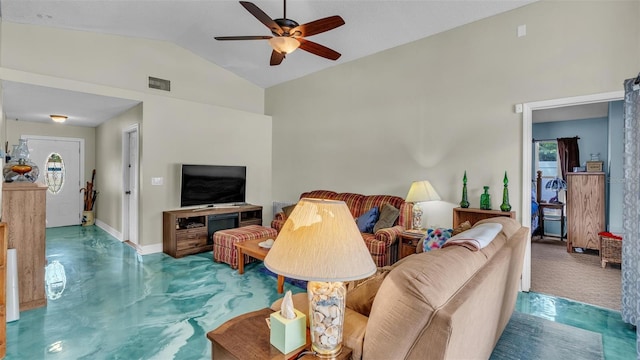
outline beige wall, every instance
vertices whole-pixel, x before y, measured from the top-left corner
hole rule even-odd
[[[149,94],[157,94],[194,101],[262,113],[264,101],[264,90],[176,45],[166,42],[69,30],[13,23],[2,21],[0,63],[2,67],[91,83],[138,91]],[[148,88],[148,76],[171,80],[171,93]]]
[[[140,124],[140,185],[139,244],[151,251],[162,248],[162,210],[178,208],[179,189],[176,180],[176,164],[188,162],[247,165],[248,174],[247,201],[265,206],[264,218],[268,221],[271,217],[271,118],[263,115],[264,101],[264,90],[172,44],[148,40],[47,28],[3,22],[0,26],[0,79],[68,90],[140,101],[142,105],[114,118],[96,130],[93,163],[87,165],[87,171],[97,170],[96,186],[100,192],[97,202],[97,219],[105,224],[115,236],[122,231],[121,216],[122,167],[121,160],[123,126],[135,122]],[[147,76],[155,76],[172,80],[171,93],[147,89]],[[150,186],[151,177],[165,177],[164,186]],[[82,48],[81,57],[76,53]],[[42,135],[52,135],[46,131]]]
[[[264,91],[169,43],[0,22],[0,79],[142,101],[140,244],[148,245],[161,243],[161,211],[178,207],[177,163],[192,162],[248,165],[248,201],[265,206],[265,221],[270,220],[270,200],[293,200],[303,191],[317,188],[405,196],[412,180],[430,179],[445,202],[425,206],[425,223],[447,225],[451,220],[450,208],[460,201],[461,178],[465,169],[469,176],[469,200],[477,207],[483,184],[491,186],[493,208],[500,206],[503,171],[507,171],[511,180],[511,205],[518,211],[521,197],[521,116],[512,111],[516,103],[621,90],[622,80],[637,74],[640,55],[640,29],[636,18],[640,12],[640,3],[635,1],[617,2],[540,2],[400,47],[345,64]],[[116,181],[119,162],[121,127],[139,116],[127,113],[97,131],[97,171],[109,181],[108,191],[119,192]],[[102,211],[108,225],[119,230],[118,200],[105,200],[103,193],[98,201],[98,220]],[[172,79],[172,92],[168,94],[146,88],[147,75]],[[515,37],[517,25],[527,24],[527,37]],[[150,186],[150,178],[164,176],[165,186]],[[298,94],[295,101],[285,94]],[[263,106],[269,116],[262,116]]]
[[[623,80],[637,74],[640,55],[640,33],[637,17],[640,5],[638,1],[598,2],[553,2],[543,1],[474,23],[267,89],[265,103],[266,113],[273,116],[273,195],[276,200],[295,200],[302,191],[317,189],[406,196],[411,180],[429,179],[445,202],[425,205],[425,225],[451,225],[451,209],[460,201],[463,171],[467,170],[470,206],[478,207],[483,185],[489,185],[493,209],[497,209],[501,203],[504,171],[509,174],[510,204],[519,214],[522,188],[522,116],[514,112],[514,104],[542,100],[622,90]],[[518,38],[515,31],[522,23],[527,25],[527,36]],[[289,94],[305,94],[292,102]]]
[[[161,239],[162,231],[161,210],[174,209],[179,208],[179,165],[183,163],[220,165],[247,165],[247,177],[246,196],[247,202],[264,206],[263,219],[267,224],[271,219],[271,180],[272,175],[271,146],[271,117],[175,99],[163,101],[150,108],[144,102],[144,120],[142,130],[141,180],[140,189],[142,195],[141,200],[140,219],[143,224],[155,224],[146,228],[141,235],[145,245]],[[151,177],[164,177],[164,186],[151,186]]]
[[[139,224],[140,222],[139,245],[144,246],[162,243],[162,210],[179,209],[179,166],[183,163],[221,165],[247,165],[247,202],[264,206],[263,220],[267,223],[271,218],[271,119],[267,116],[176,99],[155,99],[151,97],[145,100],[143,104],[100,126],[97,131],[97,142],[98,183],[101,191],[97,203],[97,218],[118,230],[122,229],[121,219],[122,195],[124,188],[122,184],[122,136],[124,129],[135,123],[139,124],[140,146]],[[162,177],[165,183],[161,186],[151,186],[151,177]]]
[[[96,217],[113,228],[122,231],[122,197],[124,192],[122,150],[123,131],[129,127],[136,124],[141,127],[143,119],[143,105],[140,104],[96,128],[96,162],[97,166],[96,177],[96,188],[99,192],[96,204]]]

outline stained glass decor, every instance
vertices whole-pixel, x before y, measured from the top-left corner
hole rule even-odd
[[[52,194],[56,194],[60,192],[64,184],[65,176],[65,166],[61,156],[57,153],[53,153],[49,155],[45,168],[45,174],[44,178],[49,190]]]

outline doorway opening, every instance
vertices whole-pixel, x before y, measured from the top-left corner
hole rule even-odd
[[[52,154],[57,154],[65,166],[60,168],[60,183],[56,192],[50,187],[46,192],[46,206],[47,228],[76,225],[80,225],[82,209],[82,201],[79,190],[84,182],[84,160],[85,146],[84,139],[78,138],[57,137],[28,135],[24,135],[20,137],[27,140],[31,159],[39,167],[40,171],[37,182],[50,185],[46,178],[49,160]]]
[[[124,129],[122,136],[122,160],[123,170],[122,168],[123,178],[122,187],[124,191],[122,195],[122,240],[139,251],[140,249],[138,235],[138,196],[139,162],[139,127],[137,123]]]
[[[522,206],[521,213],[524,226],[532,226],[528,223],[532,216],[532,179],[537,178],[533,173],[533,119],[534,111],[538,110],[557,109],[582,105],[601,103],[607,103],[622,100],[624,96],[624,91],[616,91],[618,92],[605,93],[568,98],[550,100],[523,104],[523,157],[522,161],[523,165],[522,187],[523,191]],[[522,283],[522,290],[527,291],[531,290],[532,270],[532,244],[531,237],[526,250],[523,272]]]

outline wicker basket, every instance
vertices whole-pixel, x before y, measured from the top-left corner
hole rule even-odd
[[[622,241],[623,240],[601,235],[600,238],[600,254],[601,264],[602,268],[605,268],[607,262],[621,264],[621,259]]]

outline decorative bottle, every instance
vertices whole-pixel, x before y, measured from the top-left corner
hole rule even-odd
[[[467,179],[466,170],[465,170],[463,178],[462,201],[461,199],[460,206],[462,208],[468,208],[470,205],[467,195]]]
[[[508,212],[511,210],[511,205],[509,204],[508,183],[508,179],[506,171],[505,172],[505,173],[503,181],[504,185],[503,194],[503,200],[501,205],[500,206],[501,211]]]
[[[485,193],[481,194],[480,201],[480,209],[485,210],[491,210],[491,205],[490,196],[488,192],[489,188],[489,186],[484,186],[484,192]]]
[[[39,174],[39,170],[35,163],[32,162],[29,158],[29,152],[26,139],[19,139],[19,143],[12,153],[11,159],[3,168],[3,175],[6,182],[35,182],[37,179]]]

